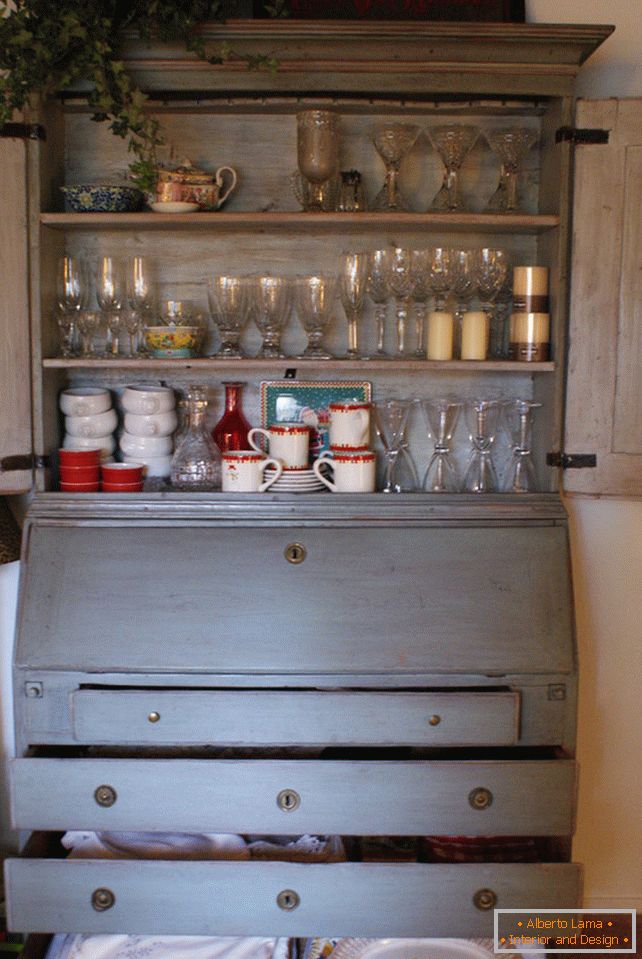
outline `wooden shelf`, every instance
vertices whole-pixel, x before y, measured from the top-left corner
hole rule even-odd
[[[392,213],[370,212],[353,214],[332,212],[326,213],[296,212],[232,212],[187,214],[127,213],[43,213],[40,217],[41,224],[46,227],[64,230],[182,230],[265,231],[277,229],[286,229],[303,232],[324,229],[331,231],[363,229],[381,231],[387,228],[425,229],[456,232],[479,232],[509,234],[540,233],[559,227],[560,218],[556,215],[452,213]]]
[[[44,369],[133,370],[196,370],[206,372],[294,370],[299,371],[320,370],[335,373],[345,371],[386,371],[392,373],[403,371],[460,372],[519,372],[525,374],[540,372],[554,372],[555,362],[539,362],[527,363],[504,360],[492,361],[435,361],[408,359],[372,360],[356,360],[340,359],[322,360],[289,358],[281,359],[243,358],[225,359],[214,357],[187,359],[153,359],[120,357],[116,360],[109,358],[47,358],[42,361]]]

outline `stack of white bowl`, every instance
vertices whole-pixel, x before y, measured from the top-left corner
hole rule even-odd
[[[173,434],[177,427],[177,415],[175,409],[175,395],[171,388],[159,386],[135,385],[126,387],[122,394],[121,401],[124,413],[124,428],[119,441],[122,458],[128,462],[144,464],[147,477],[169,477],[173,450]]]
[[[100,449],[103,460],[111,458],[116,446],[114,435],[117,425],[117,413],[112,407],[112,399],[109,389],[96,387],[75,387],[64,390],[60,395],[59,400],[60,408],[65,415],[65,433],[62,444],[64,449],[78,450]]]

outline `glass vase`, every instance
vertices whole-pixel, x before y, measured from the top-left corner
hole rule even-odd
[[[222,416],[213,429],[212,436],[221,452],[245,450],[249,449],[248,442],[248,433],[251,427],[243,414],[241,406],[241,395],[245,382],[222,382],[225,389],[225,409]]]

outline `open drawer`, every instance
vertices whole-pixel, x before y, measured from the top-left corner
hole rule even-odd
[[[495,835],[568,836],[572,834],[576,768],[571,760],[484,761],[470,760],[422,761],[134,759],[53,759],[25,758],[11,762],[12,825],[22,829],[88,829],[92,830],[257,833],[298,835],[306,833],[370,835]]]
[[[467,937],[493,936],[493,908],[569,908],[579,906],[581,894],[580,868],[572,864],[389,865],[353,863],[325,864],[188,862],[111,860],[53,860],[37,858],[8,860],[5,867],[8,897],[8,922],[11,929],[43,932],[128,933],[149,934],[418,937],[422,936]]]

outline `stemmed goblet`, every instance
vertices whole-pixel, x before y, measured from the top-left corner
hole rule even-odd
[[[289,278],[282,276],[274,276],[266,274],[252,277],[250,310],[255,323],[263,336],[262,346],[257,356],[263,358],[283,358],[280,342],[281,336],[290,314],[291,306],[291,287]]]
[[[361,357],[359,346],[359,325],[366,291],[368,276],[368,253],[348,253],[341,256],[339,264],[339,289],[341,301],[348,320],[348,347],[347,354],[348,358],[356,359]]]
[[[420,126],[403,122],[375,126],[372,137],[375,148],[386,165],[385,182],[374,201],[372,209],[382,211],[406,211],[410,209],[408,202],[400,191],[398,184],[399,173],[401,162],[413,147],[420,133]]]
[[[426,359],[425,335],[426,325],[426,305],[431,293],[429,251],[425,250],[412,250],[411,269],[413,282],[412,293],[412,300],[414,307],[415,333],[415,345],[414,356],[418,359]]]
[[[531,129],[517,127],[486,131],[484,135],[490,147],[499,158],[501,162],[501,172],[498,186],[487,204],[486,212],[510,213],[519,212],[518,180],[519,168],[526,154],[537,141],[537,132]]]
[[[385,347],[386,307],[391,294],[388,281],[387,262],[387,250],[375,250],[368,254],[367,294],[375,305],[376,349],[373,355],[377,358],[388,358]]]
[[[84,357],[89,357],[93,355],[93,338],[98,326],[99,318],[96,312],[88,310],[83,310],[78,313],[77,320],[77,325],[81,340],[81,355]]]
[[[451,249],[443,247],[432,247],[427,252],[427,280],[434,299],[434,310],[439,311],[445,311],[447,299],[452,286],[452,272]]]
[[[482,248],[475,251],[473,271],[477,290],[482,307],[487,312],[489,316],[491,350],[489,351],[491,356],[499,357],[503,338],[503,330],[497,330],[498,318],[494,304],[501,289],[506,284],[509,268],[508,258],[505,252],[499,249]]]
[[[502,405],[503,423],[511,441],[512,449],[512,458],[505,486],[506,491],[517,493],[524,493],[535,492],[537,487],[534,465],[532,459],[532,422],[533,410],[541,407],[541,403],[520,399],[508,400]]]
[[[64,358],[73,355],[74,349],[74,337],[80,314],[86,309],[89,297],[89,287],[85,262],[80,258],[73,256],[65,255],[59,259],[58,264],[56,290],[57,297],[56,321],[62,335],[61,351]]]
[[[396,356],[400,358],[406,358],[406,335],[408,312],[412,298],[414,286],[412,270],[412,251],[404,248],[395,248],[388,252],[388,284],[396,305],[396,331],[397,345]]]
[[[297,154],[299,171],[310,185],[309,196],[306,209],[310,211],[322,211],[324,207],[323,185],[338,173],[338,153],[337,114],[327,110],[312,109],[301,111],[297,114]]]
[[[456,471],[450,455],[450,445],[458,420],[462,404],[446,397],[420,401],[429,435],[434,441],[434,449],[423,480],[423,488],[430,492],[456,492],[459,487]]]
[[[386,464],[383,492],[388,493],[415,492],[418,486],[418,480],[416,468],[409,452],[405,434],[411,409],[413,404],[412,400],[391,398],[373,403],[374,425],[383,445]]]
[[[153,310],[155,299],[155,286],[152,263],[147,257],[135,255],[131,258],[127,265],[126,284],[129,311],[125,316],[125,326],[130,339],[129,354],[133,356],[141,353],[141,334],[145,325],[145,316],[149,316]]]
[[[461,165],[479,137],[479,129],[473,126],[461,125],[445,125],[427,128],[428,136],[434,148],[439,154],[445,166],[444,180],[441,187],[431,203],[430,210],[437,211],[457,211],[463,209],[460,195],[459,182],[459,172]]]
[[[221,345],[217,355],[226,358],[240,357],[243,355],[239,343],[241,334],[248,320],[250,278],[240,275],[220,274],[208,278],[207,285],[210,310],[221,337]]]
[[[119,335],[122,323],[122,312],[125,300],[124,281],[122,265],[117,258],[110,256],[104,256],[99,259],[96,274],[96,297],[99,308],[105,316],[110,337],[107,350],[108,355],[116,356],[119,352]]]
[[[331,320],[337,289],[337,277],[321,274],[315,274],[297,278],[294,282],[294,299],[298,317],[308,336],[308,345],[299,358],[328,359],[333,357],[323,348],[322,343],[324,332]]]
[[[499,409],[499,401],[492,399],[473,399],[465,403],[465,411],[472,449],[470,460],[464,481],[465,492],[482,493],[496,492],[497,488],[497,481],[495,469],[492,459],[492,447],[495,438]]]

